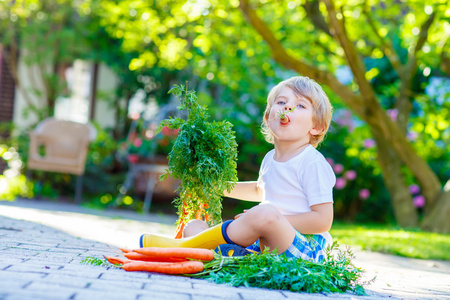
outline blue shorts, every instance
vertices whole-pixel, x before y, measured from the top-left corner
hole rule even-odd
[[[299,258],[316,262],[322,262],[325,256],[326,243],[326,239],[322,235],[316,234],[302,234],[297,231],[295,237],[292,243],[286,251],[282,253],[288,257]],[[247,249],[252,251],[261,252],[259,241],[258,239],[254,244],[250,245]]]

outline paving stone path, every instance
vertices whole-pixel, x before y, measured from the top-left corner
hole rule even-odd
[[[410,261],[403,261],[404,265],[397,265],[396,268],[403,268],[406,276],[411,276],[411,284],[405,284],[406,280],[398,277],[398,272],[389,277],[390,263],[383,255],[362,253],[365,260],[375,265],[368,276],[376,275],[383,278],[367,288],[368,296],[359,297],[352,294],[309,294],[284,291],[239,287],[232,287],[210,283],[204,280],[142,272],[126,272],[117,268],[81,264],[86,257],[96,257],[100,258],[104,255],[115,255],[119,253],[118,246],[128,246],[126,241],[121,244],[106,231],[118,222],[122,228],[124,221],[128,226],[128,233],[135,241],[134,235],[142,232],[142,227],[159,224],[159,232],[174,228],[164,223],[173,222],[159,215],[160,223],[147,223],[141,220],[129,220],[118,218],[97,217],[79,212],[55,211],[58,207],[53,204],[54,211],[37,210],[29,207],[31,203],[6,204],[0,202],[0,300],[54,299],[69,300],[92,299],[125,300],[168,299],[173,300],[184,299],[189,300],[212,299],[400,299],[450,299],[450,264],[441,263],[436,267],[424,263],[422,267],[413,264],[411,269]],[[87,222],[93,231],[96,226],[115,244],[102,242],[92,234],[89,239],[79,237],[83,231],[76,231],[79,225]],[[51,222],[51,215],[58,216],[59,229],[36,223],[40,219],[45,225],[45,220]],[[28,219],[37,218],[32,223],[21,218],[28,215]],[[119,237],[127,236],[116,230]],[[392,283],[386,285],[386,280]]]

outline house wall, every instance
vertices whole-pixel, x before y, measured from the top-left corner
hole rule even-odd
[[[71,91],[70,96],[66,98],[62,97],[58,98],[55,104],[55,118],[59,119],[76,121],[83,123],[89,121],[90,88],[92,77],[93,64],[86,61],[78,60],[64,73]],[[44,85],[40,79],[40,68],[36,66],[29,66],[25,64],[23,60],[19,60],[18,67],[18,74],[23,90],[16,87],[14,105],[13,121],[19,129],[27,129],[37,123],[38,119],[35,113],[26,113],[30,103],[38,107],[43,108],[46,103],[43,97],[38,97],[34,91],[44,91]],[[97,86],[97,95],[94,119],[93,121],[97,123],[103,128],[113,127],[115,123],[115,108],[110,104],[113,96],[116,84],[116,76],[106,65],[102,64],[99,67]]]
[[[23,130],[34,124],[39,120],[35,113],[27,113],[31,103],[39,107],[43,107],[44,101],[37,96],[35,91],[44,91],[44,85],[40,79],[40,75],[41,69],[37,66],[27,66],[21,58],[25,55],[24,51],[21,51],[19,58],[17,69],[19,81],[22,88],[15,86],[15,94],[14,107],[13,122],[19,129]]]
[[[96,122],[103,128],[113,128],[116,122],[115,115],[115,108],[113,102],[115,95],[115,89],[117,85],[117,77],[109,67],[104,64],[100,64],[99,68],[97,86],[97,95],[95,111],[94,120]]]
[[[15,92],[14,85],[14,81],[12,76],[7,65],[2,52],[7,50],[4,50],[0,44],[0,122],[8,122],[13,119],[14,97],[15,97],[14,92]],[[0,134],[5,135],[10,134],[6,132],[1,132]]]

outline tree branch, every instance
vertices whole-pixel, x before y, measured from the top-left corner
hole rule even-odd
[[[346,86],[340,83],[334,75],[329,72],[321,70],[313,66],[311,66],[295,58],[288,54],[282,45],[279,40],[277,40],[273,33],[264,21],[261,20],[257,15],[255,10],[249,6],[249,0],[240,0],[240,8],[242,12],[252,26],[263,38],[271,49],[274,60],[285,67],[294,70],[300,74],[302,74],[311,78],[322,84],[329,86],[334,91],[354,110],[359,114],[364,115],[363,111],[360,104],[363,101],[361,97],[356,95]]]
[[[322,0],[325,4],[327,8],[331,30],[331,32],[334,37],[340,44],[343,49],[348,63],[351,69],[353,74],[356,81],[359,86],[360,91],[367,103],[371,105],[375,105],[376,101],[376,96],[370,83],[366,80],[365,75],[366,69],[362,61],[359,56],[355,46],[350,40],[346,32],[344,22],[337,19],[337,15],[336,10],[334,4],[332,0]]]
[[[433,11],[429,18],[422,26],[420,31],[418,40],[415,47],[414,54],[415,55],[420,51],[421,51],[428,37],[428,33],[431,26],[436,16],[436,11]]]
[[[449,44],[450,39],[448,34],[443,41],[442,44],[442,50],[440,55],[441,61],[440,69],[448,76],[450,77],[450,57],[449,53],[450,53],[449,49],[450,43]]]
[[[408,61],[402,73],[412,78],[413,77],[413,73],[415,70],[417,66],[417,58],[416,56],[419,51],[421,51],[428,37],[428,32],[435,18],[437,12],[433,12],[428,19],[421,27],[417,42],[414,48],[414,51],[409,52],[408,59]]]
[[[304,2],[303,6],[307,14],[307,16],[317,29],[319,29],[326,33],[327,35],[331,36],[331,33],[324,17],[320,11],[319,6],[319,1],[317,0],[309,0]]]
[[[370,14],[367,10],[367,6],[365,6],[363,10],[363,12],[367,19],[370,27],[380,42],[381,48],[383,52],[390,62],[394,69],[397,73],[399,77],[402,72],[402,67],[401,62],[398,55],[390,41],[386,41],[384,38],[379,35],[377,26],[376,26],[374,21]]]
[[[398,124],[403,131],[406,132],[407,125],[408,121],[412,108],[412,103],[410,95],[413,82],[412,82],[417,69],[417,53],[421,51],[426,41],[428,36],[428,32],[435,18],[436,14],[437,13],[433,12],[425,23],[421,27],[418,39],[413,51],[409,53],[407,62],[404,66],[399,74],[400,82],[399,97],[398,95],[395,107],[397,108],[398,112]]]

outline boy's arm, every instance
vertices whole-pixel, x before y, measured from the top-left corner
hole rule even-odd
[[[257,181],[248,181],[244,182],[237,182],[237,183],[234,189],[229,193],[226,191],[224,192],[224,196],[237,199],[249,201],[260,202],[262,201],[263,194],[261,189],[257,186]]]
[[[323,233],[329,231],[331,227],[333,220],[333,203],[324,203],[311,206],[311,211],[294,215],[285,215],[285,217],[294,228],[298,231],[303,234],[314,234]]]

